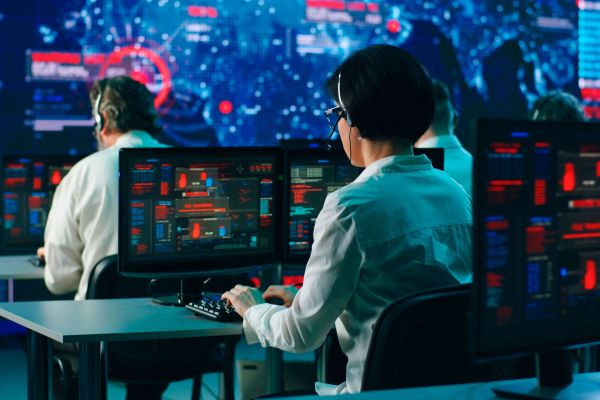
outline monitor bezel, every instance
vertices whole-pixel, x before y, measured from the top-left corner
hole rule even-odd
[[[44,241],[43,234],[40,245],[31,244],[15,245],[8,245],[5,240],[4,233],[4,194],[6,190],[4,187],[5,163],[13,160],[18,163],[18,159],[30,159],[34,161],[51,162],[56,161],[61,163],[66,162],[72,162],[73,166],[89,155],[85,154],[80,155],[64,154],[37,154],[15,153],[7,153],[0,155],[0,222],[2,229],[2,234],[0,234],[0,255],[30,255],[35,254],[36,250],[44,245]]]
[[[506,348],[491,350],[482,347],[482,322],[480,316],[482,312],[482,302],[484,294],[483,276],[485,272],[483,267],[479,268],[479,260],[483,258],[481,242],[482,227],[480,223],[482,215],[481,209],[478,205],[484,189],[477,183],[484,178],[482,166],[484,161],[479,154],[483,154],[485,140],[481,140],[482,134],[490,129],[497,130],[526,131],[539,135],[556,130],[564,131],[569,128],[580,129],[583,135],[596,136],[600,135],[600,123],[582,122],[556,122],[521,120],[481,118],[477,122],[476,138],[473,171],[473,280],[471,300],[470,335],[471,351],[475,359],[482,362],[498,360],[552,350],[560,350],[581,347],[600,342],[600,328],[597,334],[576,335],[563,339],[541,340],[537,343],[520,345],[516,344],[510,348]]]
[[[250,255],[221,255],[217,258],[208,256],[204,257],[191,256],[187,257],[178,257],[171,261],[162,261],[150,262],[146,260],[132,263],[128,258],[129,250],[127,235],[126,207],[128,196],[125,173],[128,163],[132,158],[149,158],[186,156],[208,156],[213,158],[217,155],[224,158],[229,157],[246,157],[250,156],[272,158],[274,162],[274,183],[273,192],[275,199],[281,198],[282,190],[282,178],[281,174],[282,158],[281,150],[277,147],[209,147],[195,148],[168,147],[164,148],[131,148],[121,149],[119,153],[119,189],[118,266],[119,274],[126,276],[145,278],[185,278],[206,276],[229,275],[252,270],[256,267],[279,262],[281,246],[281,201],[273,201],[273,216],[274,242],[273,249],[268,251]],[[202,263],[211,264],[203,268],[197,266]],[[164,267],[165,262],[169,264],[168,271]]]

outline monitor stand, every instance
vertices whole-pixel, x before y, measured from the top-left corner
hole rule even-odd
[[[192,300],[196,299],[201,296],[184,292],[184,281],[185,280],[181,279],[179,292],[175,293],[162,294],[158,294],[151,297],[151,301],[156,304],[168,306],[183,307]],[[208,279],[203,282],[203,286],[208,280]]]
[[[152,296],[151,300],[154,303],[161,305],[169,306],[184,307],[186,303],[185,299],[181,293],[173,293],[171,294],[161,294]]]
[[[594,379],[584,376],[573,376],[573,364],[571,350],[555,350],[536,354],[538,375],[537,380],[529,379],[516,383],[503,385],[492,390],[500,397],[517,399],[556,400],[588,400],[600,397],[600,379]]]

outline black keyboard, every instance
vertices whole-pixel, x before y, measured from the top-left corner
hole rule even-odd
[[[197,301],[190,301],[186,306],[186,308],[202,316],[216,321],[225,322],[241,321],[242,319],[237,313],[234,308],[228,305],[224,302],[220,300],[220,294],[211,294],[204,294],[201,299]]]

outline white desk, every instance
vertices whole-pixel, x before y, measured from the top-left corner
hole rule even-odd
[[[44,279],[44,268],[34,266],[27,260],[34,255],[21,255],[17,256],[0,256],[0,280],[11,279]]]
[[[8,280],[8,301],[12,302],[14,298],[14,280],[32,280],[37,279],[41,280],[44,279],[44,268],[34,266],[27,260],[33,256],[33,254],[29,255],[7,256],[0,256],[0,280]]]
[[[51,390],[51,351],[49,339],[64,343],[80,343],[80,398],[94,400],[101,398],[101,342],[136,340],[183,338],[217,336],[237,336],[242,334],[242,323],[220,323],[201,318],[183,308],[156,305],[145,299],[124,299],[102,300],[22,302],[0,304],[0,316],[22,325],[30,330],[28,345],[28,399],[47,399]]]
[[[316,395],[312,396],[280,397],[281,400],[315,400],[327,398],[342,400],[385,400],[389,399],[408,400],[428,400],[433,399],[446,400],[473,400],[502,399],[493,393],[492,388],[501,388],[516,383],[536,383],[536,378],[531,379],[525,379],[478,383],[412,388],[375,391],[366,392],[349,395],[320,397]],[[577,384],[562,389],[548,390],[543,395],[558,400],[575,400],[600,398],[600,372],[579,374],[573,376],[577,380]],[[583,394],[579,388],[596,391],[593,396]]]

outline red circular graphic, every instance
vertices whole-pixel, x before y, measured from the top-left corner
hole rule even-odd
[[[139,71],[134,71],[130,72],[129,76],[134,80],[145,85],[147,85],[149,82],[148,76],[144,73]]]
[[[130,56],[144,57],[150,60],[157,69],[162,77],[162,87],[158,92],[154,100],[154,104],[157,109],[166,101],[171,88],[172,80],[171,73],[166,62],[154,51],[142,47],[128,46],[114,52],[109,55],[100,70],[99,75],[100,79],[104,77],[108,68],[112,64],[116,64],[121,63],[124,58]],[[132,71],[129,76],[135,80],[146,85],[150,82],[147,75],[139,71]]]
[[[392,19],[388,21],[386,25],[387,30],[392,33],[398,33],[401,29],[401,25],[399,21],[394,19]]]
[[[226,115],[231,113],[233,110],[233,106],[232,102],[227,100],[224,100],[219,103],[218,108],[221,113]]]

